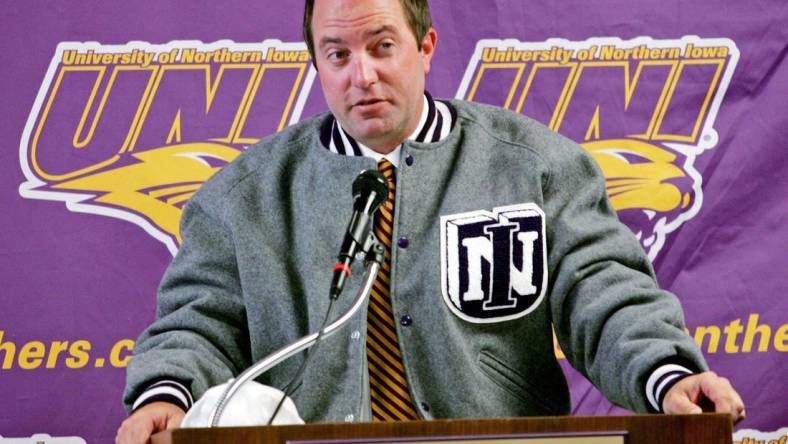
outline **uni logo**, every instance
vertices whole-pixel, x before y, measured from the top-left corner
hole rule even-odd
[[[65,42],[58,45],[27,122],[20,145],[20,161],[26,180],[18,189],[24,198],[63,201],[70,211],[98,214],[126,220],[136,224],[164,244],[174,255],[181,241],[178,226],[183,205],[206,180],[262,136],[280,130],[299,119],[315,76],[304,44],[267,40],[261,43],[243,44],[225,40],[207,44],[197,41],[174,41],[160,46],[138,41],[116,46],[96,43]]]
[[[605,176],[608,195],[621,220],[633,230],[651,259],[655,259],[669,234],[698,213],[702,204],[702,177],[694,166],[697,156],[718,144],[718,134],[713,125],[739,57],[739,50],[730,39],[702,39],[693,35],[674,40],[657,40],[641,37],[625,41],[615,37],[593,38],[581,42],[553,39],[541,42],[523,42],[515,40],[482,40],[478,42],[456,95],[460,99],[495,104],[536,119],[581,144],[598,163]]]
[[[502,207],[456,214],[441,217],[441,258],[442,292],[445,303],[455,315],[467,321],[477,323],[490,323],[520,318],[533,311],[543,299],[547,283],[545,224],[543,211],[532,202]]]

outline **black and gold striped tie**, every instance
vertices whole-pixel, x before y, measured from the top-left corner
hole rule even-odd
[[[396,181],[395,180],[395,167],[388,161],[383,159],[378,162],[378,168],[388,182],[388,198],[380,207],[375,218],[374,233],[385,249],[385,260],[375,280],[370,297],[367,328],[367,349],[372,415],[373,421],[400,421],[418,419],[405,375],[393,313],[390,290],[391,255]]]

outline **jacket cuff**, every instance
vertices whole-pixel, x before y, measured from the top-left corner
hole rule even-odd
[[[650,412],[655,413],[663,413],[662,404],[667,393],[673,386],[682,379],[693,374],[699,373],[699,370],[693,365],[677,357],[665,360],[656,365],[647,380],[645,386],[645,394],[648,401],[648,407]]]
[[[132,413],[142,407],[153,402],[167,402],[175,405],[187,412],[193,404],[193,399],[191,393],[183,383],[175,380],[160,380],[148,386],[146,390],[137,398],[132,407]]]

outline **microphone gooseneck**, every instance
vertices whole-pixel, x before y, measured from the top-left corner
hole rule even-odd
[[[227,386],[208,417],[208,423],[211,428],[217,426],[228,403],[244,384],[260,375],[282,361],[307,348],[311,347],[295,375],[287,385],[277,406],[269,419],[268,424],[272,423],[288,395],[298,386],[310,359],[314,354],[315,348],[320,341],[335,333],[343,326],[362,308],[370,293],[377,274],[384,261],[385,250],[370,233],[372,217],[382,202],[387,198],[388,188],[386,180],[378,170],[365,170],[357,177],[352,186],[354,198],[354,211],[339,254],[331,287],[331,296],[324,320],[318,331],[302,338],[296,342],[280,349],[252,365],[231,382]],[[334,303],[341,291],[350,269],[354,257],[360,252],[364,252],[364,260],[367,272],[352,304],[348,311],[329,324]]]

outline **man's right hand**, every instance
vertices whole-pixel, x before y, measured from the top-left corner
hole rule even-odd
[[[179,427],[186,413],[179,407],[173,404],[165,402],[153,402],[138,409],[122,423],[117,432],[115,440],[116,444],[142,444],[150,442],[150,437],[154,434],[158,432]]]

